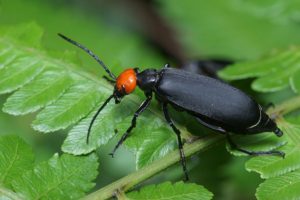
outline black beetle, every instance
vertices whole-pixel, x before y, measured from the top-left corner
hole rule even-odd
[[[151,103],[153,92],[162,104],[163,112],[166,120],[176,134],[180,153],[181,162],[186,179],[188,180],[185,157],[179,129],[176,128],[168,112],[168,104],[179,110],[184,111],[195,117],[202,125],[221,133],[225,134],[228,141],[231,147],[250,155],[275,154],[284,157],[284,153],[280,151],[250,151],[241,148],[231,140],[229,132],[240,134],[254,134],[272,131],[279,137],[283,134],[276,124],[264,111],[261,106],[250,97],[240,90],[228,84],[216,79],[200,75],[177,69],[171,68],[167,64],[162,70],[148,69],[140,72],[137,68],[133,69],[128,69],[121,73],[117,78],[95,54],[85,47],[61,34],[59,34],[62,38],[84,50],[90,55],[102,66],[112,79],[106,78],[110,82],[114,83],[114,89],[113,93],[98,110],[91,121],[88,131],[87,140],[88,144],[89,136],[93,123],[100,112],[113,97],[116,104],[120,102],[123,97],[134,91],[136,84],[144,93],[146,98],[134,114],[131,125],[122,136],[110,155],[113,156],[118,147],[125,141],[129,134],[136,125],[136,121],[138,117]]]

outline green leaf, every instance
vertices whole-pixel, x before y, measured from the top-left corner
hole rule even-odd
[[[31,112],[34,112],[43,107],[52,103],[65,92],[66,89],[69,88],[72,82],[70,78],[67,74],[56,71],[47,71],[40,75],[29,85],[25,86],[19,90],[9,97],[3,107],[3,111],[13,115],[20,115],[27,114]]]
[[[78,199],[81,197],[95,185],[92,181],[96,178],[98,165],[97,160],[97,156],[93,154],[83,157],[78,157],[64,154],[60,157],[56,154],[47,162],[41,163],[35,166],[33,170],[27,172],[20,177],[15,179],[12,184],[15,191],[20,195],[27,199]]]
[[[80,121],[77,125],[72,128],[67,137],[62,147],[63,151],[77,155],[84,154],[88,153],[100,146],[107,143],[115,134],[114,128],[116,130],[121,123],[125,123],[124,118],[134,112],[130,109],[133,105],[129,103],[125,106],[120,105],[120,106],[115,105],[114,102],[110,102],[105,108],[99,115],[95,121],[91,131],[89,140],[89,144],[87,144],[87,134],[88,128],[91,122],[92,118],[99,108],[101,104],[105,101],[104,97],[101,101],[98,106],[96,106],[94,111],[90,113],[87,117]],[[106,95],[109,96],[109,94]]]
[[[55,102],[48,106],[37,115],[37,117],[33,123],[33,128],[39,131],[44,132],[49,132],[56,131],[60,129],[64,129],[71,125],[75,123],[82,118],[95,106],[101,95],[98,91],[94,84],[90,82],[78,82],[66,91],[64,95]]]
[[[294,125],[288,124],[286,121],[283,125],[283,131],[288,139],[288,144],[280,149],[286,153],[286,155],[284,159],[278,157],[272,156],[262,156],[253,158],[249,160],[246,164],[246,169],[249,171],[254,171],[260,174],[262,178],[268,178],[278,176],[292,171],[300,168],[300,156],[299,158],[300,150],[300,128]]]
[[[269,179],[262,183],[257,189],[256,197],[260,200],[284,200],[299,199],[300,195],[300,170],[296,170],[296,171],[280,176],[272,178]]]
[[[0,70],[0,94],[7,93],[11,92],[19,88],[34,79],[35,75],[36,76],[43,70],[44,66],[42,63],[37,60],[31,58],[25,57],[20,57],[12,63]]]
[[[270,73],[269,73],[265,76],[261,77],[253,82],[252,87],[255,90],[264,92],[268,92],[277,91],[283,89],[289,85],[289,79],[294,73],[300,69],[300,51],[298,50],[293,53],[291,58],[288,60],[281,60],[276,64],[281,67],[279,68],[275,71],[276,68],[274,68],[270,69]],[[269,77],[271,76],[272,78]]]
[[[15,179],[20,176],[26,171],[33,168],[33,164],[34,158],[31,147],[23,141],[23,140],[16,136],[4,136],[0,137],[0,184],[9,188],[11,187],[11,181]]]
[[[212,199],[213,196],[214,195],[202,186],[190,183],[190,184],[179,182],[172,184],[170,182],[166,182],[158,185],[153,185],[144,187],[138,192],[131,192],[127,194],[126,193],[127,197],[126,199],[133,200],[141,200],[139,199],[148,200],[163,200],[167,199],[172,200],[207,200]]]
[[[288,51],[279,52],[272,54],[267,57],[262,57],[261,59],[254,61],[239,62],[232,65],[218,72],[218,75],[222,78],[228,80],[236,80],[248,78],[258,77],[266,75],[271,72],[276,72],[278,68],[280,68],[281,67],[279,63],[288,63],[293,59],[295,52],[295,50],[286,50]]]
[[[19,55],[20,57],[21,52],[18,50],[13,48],[13,46],[6,43],[0,43],[1,47],[0,54],[0,69],[1,69],[13,62]]]
[[[262,178],[268,178],[278,176],[292,171],[300,168],[300,162],[299,158],[300,148],[300,128],[294,125],[285,122],[283,125],[283,130],[284,134],[288,137],[288,144],[280,149],[287,154],[284,159],[272,156],[262,156],[253,158],[249,160],[246,164],[246,169],[249,171],[254,171],[259,173]]]
[[[137,168],[141,168],[151,163],[155,160],[163,157],[173,150],[178,148],[177,142],[176,135],[171,133],[173,135],[167,134],[162,134],[162,132],[166,132],[166,133],[170,130],[162,130],[168,128],[162,127],[162,128],[149,130],[150,133],[148,134],[146,138],[143,138],[142,144],[143,144],[138,150],[136,155],[137,163]]]
[[[256,80],[252,83],[252,89],[262,92],[273,92],[281,90],[289,86],[289,76],[291,75],[286,75],[281,72],[276,72],[268,75],[273,77],[272,78],[271,80],[269,77],[263,77]]]
[[[220,72],[219,71],[219,76],[225,79],[230,80],[234,80],[248,78],[258,77],[252,84],[252,88],[257,91],[264,92],[273,92],[281,90],[289,86],[291,86],[294,91],[298,92],[299,83],[300,59],[300,53],[299,49],[295,48],[289,50],[283,51],[273,54],[268,57],[265,57],[260,60],[248,62],[242,62],[228,67]]]

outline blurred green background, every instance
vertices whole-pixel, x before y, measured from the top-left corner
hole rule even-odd
[[[35,22],[44,29],[44,35],[42,41],[42,46],[54,55],[65,53],[66,57],[76,57],[82,69],[101,77],[103,72],[90,57],[58,38],[56,34],[60,32],[84,44],[97,53],[112,70],[117,74],[125,68],[131,66],[144,68],[151,67],[160,67],[169,62],[178,67],[187,62],[200,59],[225,59],[237,61],[257,58],[275,50],[300,45],[300,2],[296,0],[268,0],[260,1],[230,0],[226,1],[216,0],[207,1],[203,0],[193,0],[189,1],[173,0],[156,1],[146,0],[129,0],[117,1],[92,0],[88,1],[76,0],[41,0],[0,0],[0,25],[15,25],[20,23]],[[261,181],[257,174],[245,172],[244,163],[247,158],[237,158],[228,154],[222,145],[191,158],[188,164],[192,181],[203,185],[215,194],[215,199],[254,199],[255,188]],[[18,134],[34,147],[37,157],[36,162],[49,159],[54,152],[60,152],[60,148],[67,131],[45,134],[34,132],[30,126],[33,116],[13,117],[1,112],[0,117],[1,134]],[[117,153],[116,158],[112,159],[108,155],[116,141],[112,140],[109,144],[98,150],[100,157],[100,175],[97,181],[97,189],[135,170],[135,156],[123,149]],[[179,165],[171,168],[147,182],[156,182],[166,180],[178,180],[181,176],[181,169]],[[0,97],[1,106],[6,101],[7,95]]]

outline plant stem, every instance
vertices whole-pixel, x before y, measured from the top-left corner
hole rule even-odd
[[[153,176],[165,169],[176,163],[180,160],[180,157],[177,149],[164,157],[139,170],[120,179],[97,191],[90,194],[83,199],[86,200],[97,200],[95,199],[103,200],[111,197],[115,195],[114,193],[118,190],[126,191],[137,184]],[[190,144],[185,143],[184,147],[184,151],[187,157],[200,151],[202,151],[216,144],[224,139],[224,135],[212,135],[198,140]]]
[[[17,194],[10,190],[2,187],[0,187],[0,198],[3,197],[5,198],[6,196],[8,199],[15,200],[22,200]]]

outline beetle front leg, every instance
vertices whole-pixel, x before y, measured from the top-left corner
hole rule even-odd
[[[274,150],[266,151],[252,151],[244,149],[243,149],[236,144],[234,142],[231,138],[229,134],[230,133],[226,133],[226,137],[228,142],[232,149],[234,149],[247,154],[250,155],[258,156],[261,155],[277,155],[283,158],[285,157],[285,153],[281,151]]]
[[[167,103],[163,103],[163,112],[166,120],[173,130],[177,136],[178,144],[178,146],[180,154],[181,163],[185,176],[186,181],[190,180],[189,179],[186,166],[186,162],[185,155],[183,150],[183,146],[181,137],[180,133],[181,134],[179,129],[177,129],[172,120],[170,117],[167,107]]]
[[[142,103],[136,112],[135,112],[131,122],[131,124],[130,126],[122,136],[120,140],[119,140],[117,144],[114,148],[112,152],[112,153],[108,154],[111,155],[113,157],[115,153],[115,152],[124,141],[125,141],[132,130],[136,125],[136,121],[139,116],[150,104],[152,98],[152,94],[148,94],[150,95],[147,95],[147,99],[143,102]]]

